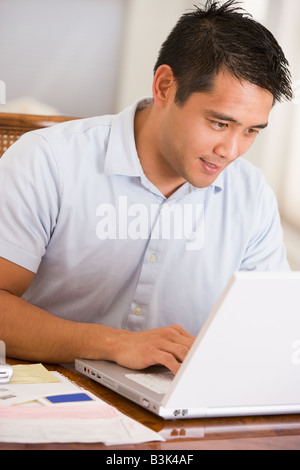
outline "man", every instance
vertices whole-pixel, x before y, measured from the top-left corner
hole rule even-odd
[[[205,7],[183,15],[163,45],[156,65],[153,83],[153,98],[140,101],[116,116],[105,116],[58,125],[50,129],[27,134],[12,147],[0,161],[1,207],[0,250],[0,330],[9,356],[36,361],[73,362],[76,357],[111,360],[131,368],[138,369],[161,363],[176,373],[208,315],[235,270],[288,270],[278,211],[274,195],[257,169],[240,157],[251,147],[258,133],[268,125],[270,111],[277,100],[293,98],[287,60],[273,35],[229,1],[222,6],[210,1]]]

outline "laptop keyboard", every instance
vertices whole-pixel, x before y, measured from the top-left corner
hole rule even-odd
[[[166,372],[154,374],[149,373],[129,374],[124,375],[130,379],[139,384],[151,390],[156,393],[160,394],[164,394],[167,392],[174,377],[174,374],[170,371]]]

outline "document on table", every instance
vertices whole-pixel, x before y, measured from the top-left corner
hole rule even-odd
[[[0,441],[15,443],[92,443],[101,442],[108,445],[136,444],[151,441],[164,441],[158,434],[120,413],[114,408],[108,405],[99,403],[91,405],[82,406],[78,405],[53,407],[36,407],[24,406],[0,407]]]
[[[101,442],[107,445],[115,445],[130,444],[164,440],[159,434],[122,414],[115,408],[107,404],[94,395],[86,392],[94,399],[87,403],[50,404],[49,406],[43,406],[39,400],[46,396],[52,395],[71,394],[85,391],[57,372],[49,372],[55,382],[48,383],[10,383],[0,387],[0,442],[15,443],[91,443]]]
[[[45,383],[56,383],[60,380],[52,374],[41,364],[30,364],[28,365],[18,365],[12,366],[13,370],[13,375],[10,382],[12,384],[22,384]]]
[[[5,406],[25,404],[37,400],[45,394],[56,393],[57,390],[61,390],[61,393],[67,393],[71,384],[68,380],[63,378],[60,374],[50,372],[41,364],[33,364],[31,365],[19,365],[13,366],[13,375],[11,381],[7,384],[0,386],[0,407]]]

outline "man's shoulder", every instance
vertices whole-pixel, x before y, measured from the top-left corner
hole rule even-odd
[[[263,171],[249,161],[242,157],[241,157],[236,160],[225,170],[224,175],[224,186],[238,188],[248,190],[257,188],[267,186],[267,183]]]
[[[259,206],[269,204],[274,204],[276,200],[275,194],[269,183],[268,183],[262,170],[244,158],[239,158],[234,162],[224,171],[223,188],[223,193],[225,200],[229,203],[241,208],[249,210],[253,210]]]
[[[230,166],[229,168],[236,172],[240,172],[242,176],[243,175],[247,176],[247,175],[252,177],[259,178],[263,177],[263,173],[262,170],[255,165],[250,161],[243,157],[240,157],[234,161]]]
[[[50,127],[37,130],[32,132],[36,135],[39,135],[47,140],[50,140],[54,138],[69,139],[73,136],[78,136],[88,134],[95,132],[99,132],[103,131],[105,132],[110,129],[112,122],[113,115],[105,115],[103,116],[99,116],[87,118],[76,119],[70,120],[54,125]]]

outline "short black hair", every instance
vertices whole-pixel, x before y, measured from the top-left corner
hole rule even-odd
[[[162,46],[154,70],[154,74],[160,65],[166,64],[171,67],[178,87],[175,102],[182,106],[193,92],[208,92],[213,89],[214,79],[221,70],[227,70],[238,79],[247,81],[269,91],[274,96],[274,102],[285,100],[290,101],[293,97],[292,81],[288,62],[279,44],[270,31],[251,17],[244,9],[240,8],[234,0],[230,0],[223,4],[213,0],[208,0],[203,8],[195,6],[195,10],[185,13],[180,19]]]

